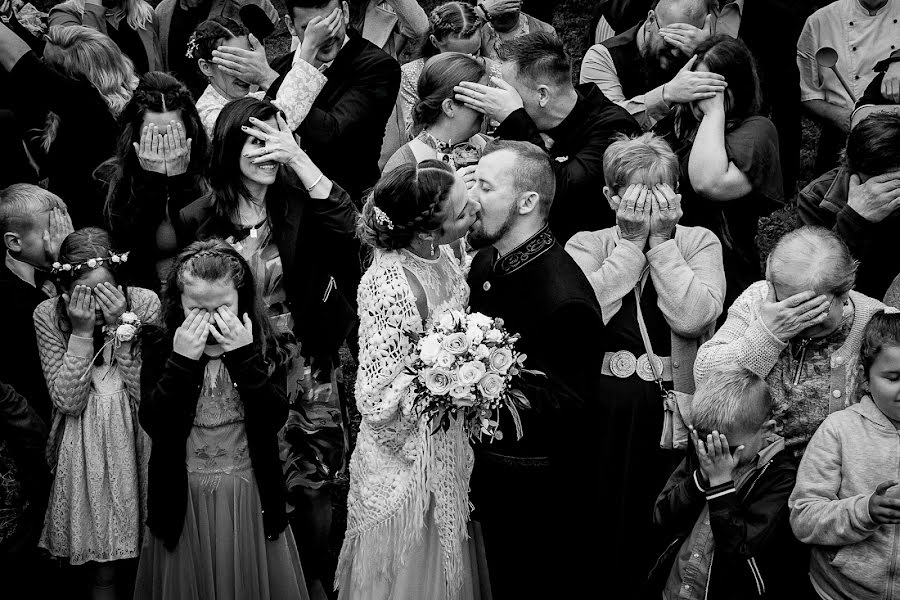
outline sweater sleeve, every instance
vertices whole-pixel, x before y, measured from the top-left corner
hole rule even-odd
[[[787,347],[787,343],[776,338],[763,324],[757,313],[757,307],[767,286],[766,282],[757,282],[744,291],[735,301],[729,310],[727,320],[711,339],[701,346],[698,352],[694,370],[695,379],[698,386],[715,370],[729,364],[737,364],[747,368],[764,379],[775,365],[782,351]]]
[[[790,522],[795,535],[802,543],[827,546],[840,546],[858,543],[868,538],[878,527],[871,518],[867,504],[872,493],[855,495],[845,498],[838,497],[842,479],[842,440],[834,419],[829,416],[813,436],[806,449],[800,464],[796,485],[789,498]]]
[[[159,335],[154,332],[154,335],[144,335],[142,341],[141,398],[139,409],[139,420],[141,425],[151,438],[168,438],[173,430],[190,429],[196,412],[204,370],[201,361],[189,359],[172,351],[171,343],[167,343],[159,339]]]
[[[420,330],[422,325],[413,294],[399,265],[379,264],[364,276],[358,291],[359,316],[361,320],[359,334],[360,343],[359,366],[355,390],[357,407],[363,419],[373,426],[384,426],[393,420],[401,410],[408,413],[412,404],[403,402],[413,378],[404,373],[405,358],[410,354],[413,344],[408,331]]]
[[[286,389],[286,377],[283,369],[276,369],[274,373],[270,373],[268,365],[255,346],[251,344],[226,353],[223,357],[223,361],[242,399],[248,417],[261,419],[268,431],[275,436],[287,420],[288,414],[288,405]]]
[[[56,324],[56,300],[42,303],[35,309],[34,318],[35,329],[42,367],[52,402],[56,410],[65,415],[80,415],[86,406],[92,381],[89,371],[93,369],[91,360],[95,351],[93,339],[70,335],[67,342]]]
[[[722,312],[726,287],[721,244],[714,234],[708,230],[696,228],[701,233],[695,248],[685,255],[674,238],[648,250],[646,255],[650,265],[650,276],[658,295],[658,305],[673,332],[684,337],[695,338],[706,332]]]
[[[642,251],[633,243],[622,238],[618,239],[612,251],[607,256],[603,244],[603,240],[597,237],[595,233],[583,232],[572,237],[566,245],[566,250],[572,257],[585,274],[595,293],[601,308],[604,324],[608,323],[621,307],[623,297],[630,293],[641,279],[646,260]]]
[[[702,510],[705,503],[705,496],[704,491],[699,485],[699,475],[689,459],[685,458],[668,480],[656,501],[653,512],[653,522],[667,533],[676,534],[685,530],[690,530]]]

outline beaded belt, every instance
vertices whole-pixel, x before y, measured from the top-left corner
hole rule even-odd
[[[632,352],[622,350],[614,353],[610,352],[605,353],[603,361],[601,374],[624,379],[636,374],[644,381],[654,381],[655,377],[650,364],[650,359],[646,353],[637,358]],[[662,381],[673,381],[671,357],[663,357],[655,356],[657,370],[661,375]]]

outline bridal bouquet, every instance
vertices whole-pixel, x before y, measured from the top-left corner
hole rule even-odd
[[[426,415],[435,425],[434,432],[448,429],[452,418],[463,418],[468,435],[474,439],[484,435],[491,439],[502,440],[502,433],[499,429],[499,411],[505,408],[510,411],[516,427],[517,439],[522,437],[521,421],[518,411],[530,407],[525,395],[514,387],[517,379],[522,373],[541,374],[523,369],[526,355],[514,351],[519,335],[508,333],[503,326],[503,321],[478,313],[467,314],[459,311],[449,311],[435,318],[432,327],[421,336],[407,362],[407,373],[413,377],[412,384],[415,408],[420,415]]]

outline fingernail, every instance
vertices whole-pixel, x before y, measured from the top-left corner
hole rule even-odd
[[[242,131],[243,130],[247,130],[249,128],[246,126],[241,126]]]

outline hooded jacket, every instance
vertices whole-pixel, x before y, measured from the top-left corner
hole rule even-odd
[[[877,486],[884,481],[900,478],[900,433],[867,395],[860,403],[830,415],[817,430],[808,445],[799,468],[796,486],[789,499],[790,521],[795,535],[801,542],[813,545],[810,564],[810,577],[819,594],[832,599],[877,600],[885,598],[900,598],[900,578],[896,575],[900,540],[900,525],[877,525],[868,511],[869,500]],[[886,494],[895,495],[898,489],[892,487]]]

